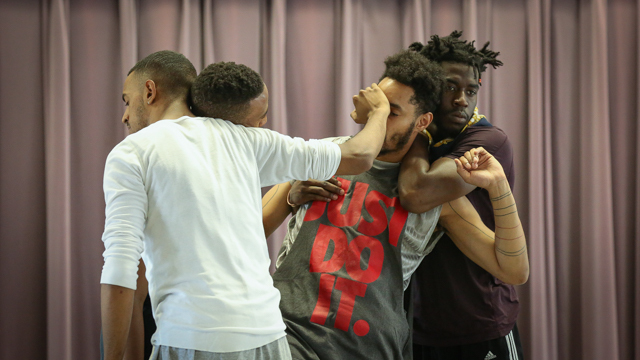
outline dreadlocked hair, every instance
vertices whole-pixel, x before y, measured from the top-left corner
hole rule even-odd
[[[414,90],[414,94],[410,101],[416,108],[416,115],[423,114],[429,112],[434,112],[440,104],[442,92],[444,85],[444,73],[440,66],[426,58],[409,50],[404,50],[396,54],[390,56],[384,61],[386,68],[384,73],[380,79],[387,77],[410,87]]]
[[[478,78],[480,78],[480,74],[486,70],[487,64],[492,66],[494,69],[504,64],[496,57],[501,53],[492,51],[488,47],[491,42],[487,42],[479,51],[475,47],[475,41],[470,42],[461,40],[462,32],[457,30],[452,32],[449,36],[443,37],[436,35],[432,35],[429,42],[425,45],[419,42],[415,42],[409,46],[409,49],[418,53],[437,63],[448,62],[462,63],[474,67],[478,73]]]

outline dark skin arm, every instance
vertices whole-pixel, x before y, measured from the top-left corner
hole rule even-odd
[[[115,285],[105,284],[101,284],[101,309],[102,325],[105,355],[104,360],[122,360],[124,355],[131,323],[135,290]]]
[[[428,159],[428,140],[422,136],[417,136],[410,150],[403,159],[399,176],[398,189],[401,205],[408,211],[415,213],[422,213],[430,210],[441,204],[452,201],[473,191],[476,187],[465,182],[458,174],[456,165],[453,159],[442,157],[430,165]]]
[[[134,295],[134,299],[131,323],[129,330],[129,334],[125,351],[124,360],[140,360],[144,359],[144,334],[143,305],[148,293],[148,283],[145,274],[146,268],[144,263],[141,258],[138,270],[138,276],[136,288]]]
[[[344,190],[341,189],[341,184],[335,177],[325,181],[314,180],[310,179],[306,181],[296,181],[293,186],[289,182],[276,185],[269,190],[262,199],[263,209],[263,224],[266,237],[270,236],[282,223],[291,212],[295,213],[300,205],[310,201],[323,201],[328,202],[332,200],[336,200],[339,195],[344,195]],[[287,194],[291,192],[290,199],[291,203],[295,205],[293,209],[287,202]]]

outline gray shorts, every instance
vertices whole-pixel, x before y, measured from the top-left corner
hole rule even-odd
[[[151,356],[149,360],[281,360],[291,360],[291,355],[288,343],[285,336],[277,340],[258,348],[235,352],[218,353],[171,347],[162,345],[158,346],[154,346]]]

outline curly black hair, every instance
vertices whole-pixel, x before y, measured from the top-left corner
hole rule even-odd
[[[146,81],[146,79],[150,79],[154,81],[157,88],[171,100],[178,98],[187,100],[190,88],[196,77],[197,73],[192,63],[183,55],[173,51],[163,50],[151,54],[141,60],[133,66],[127,75],[136,72],[135,77],[141,81]]]
[[[249,102],[264,92],[264,82],[259,74],[247,66],[233,62],[218,62],[208,66],[198,75],[191,88],[192,112],[198,116],[217,118],[231,121],[235,123],[241,123],[247,115],[249,108]]]
[[[409,46],[409,49],[416,52],[437,63],[448,62],[462,63],[472,66],[477,71],[478,79],[480,79],[481,73],[487,69],[487,64],[492,66],[494,69],[504,64],[496,57],[501,53],[492,51],[488,49],[490,42],[488,42],[479,50],[475,48],[475,41],[459,40],[463,32],[455,30],[449,36],[443,37],[436,35],[432,35],[426,46],[419,42],[415,42]]]
[[[416,116],[422,114],[429,112],[434,112],[440,104],[442,92],[444,85],[444,73],[440,66],[413,51],[408,50],[404,50],[400,52],[390,56],[385,61],[386,68],[381,78],[388,77],[414,89],[414,94],[411,99],[411,103],[417,106]]]

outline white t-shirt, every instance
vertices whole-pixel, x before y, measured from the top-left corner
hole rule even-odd
[[[270,262],[262,223],[261,188],[293,179],[327,179],[337,171],[342,153],[336,144],[315,140],[294,139],[266,129],[248,128],[218,119],[182,117],[176,120],[161,120],[128,137],[115,147],[107,158],[104,179],[106,209],[104,266],[100,282],[135,289],[137,268],[141,254],[145,263],[150,295],[158,328],[152,340],[152,344],[214,352],[242,351],[262,346],[283,336],[285,327],[278,306],[281,294],[274,288],[269,271]]]

